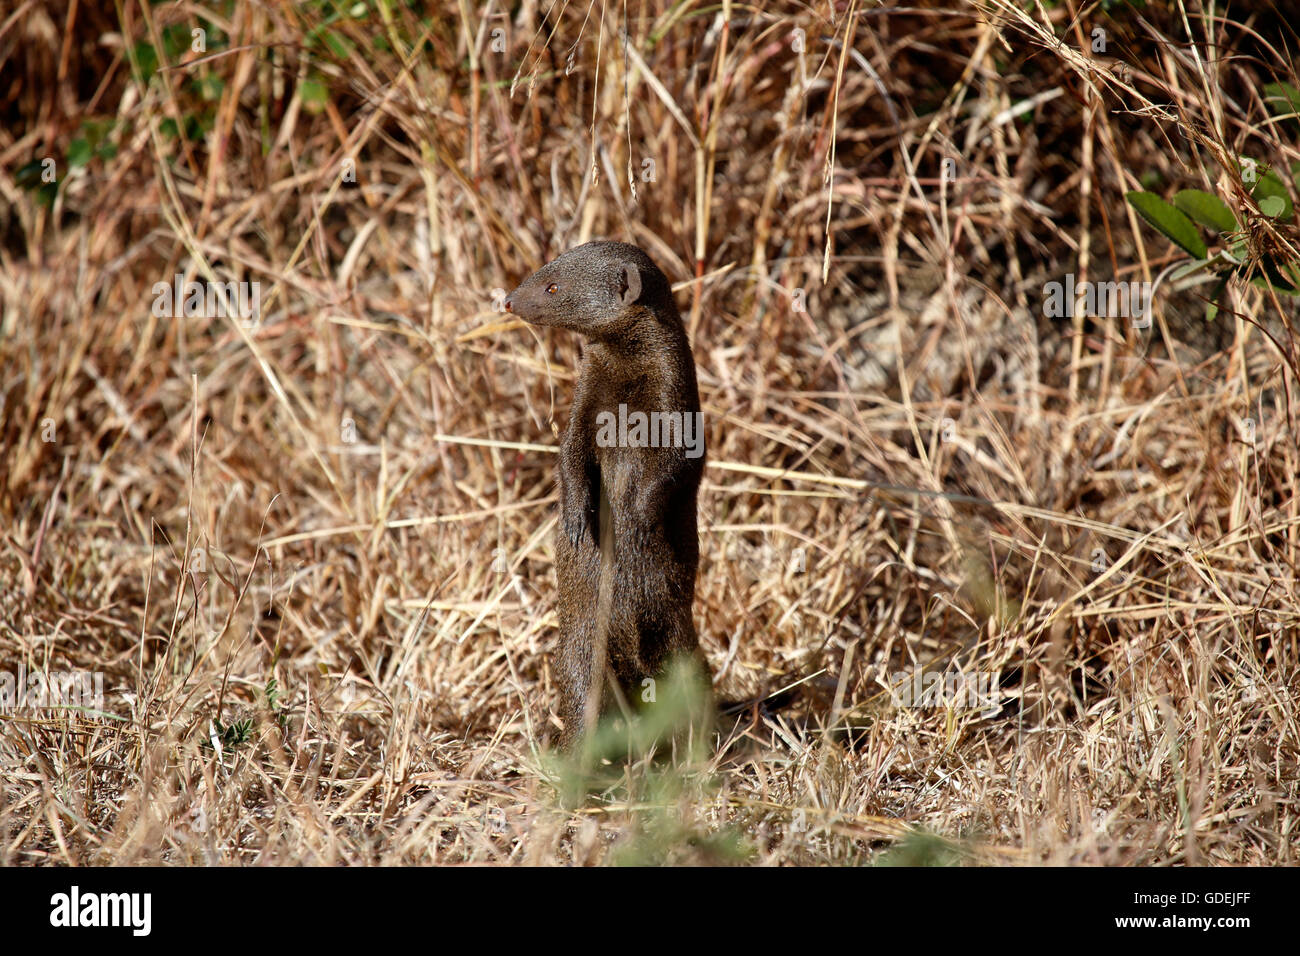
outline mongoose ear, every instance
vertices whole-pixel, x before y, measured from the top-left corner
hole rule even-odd
[[[641,275],[638,267],[629,263],[623,263],[620,269],[620,296],[622,304],[626,306],[638,300],[642,290]]]

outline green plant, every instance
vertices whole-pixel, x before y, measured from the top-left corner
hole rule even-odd
[[[231,749],[247,743],[252,738],[253,722],[252,718],[239,718],[226,725],[219,717],[214,719],[215,731],[223,749]]]
[[[270,677],[267,682],[265,689],[266,704],[282,731],[287,731],[289,713],[287,707],[281,699],[277,681],[275,677]]]
[[[959,845],[937,834],[924,830],[918,829],[913,831],[896,846],[882,854],[877,865],[884,867],[952,866],[961,865],[963,853]]]
[[[1173,271],[1171,279],[1186,284],[1214,280],[1215,285],[1207,300],[1207,321],[1216,318],[1227,282],[1236,279],[1293,296],[1300,295],[1300,260],[1291,257],[1289,248],[1281,243],[1267,242],[1268,230],[1259,230],[1252,242],[1252,231],[1244,228],[1232,210],[1219,197],[1201,190],[1187,189],[1176,192],[1172,206],[1153,193],[1132,190],[1125,197],[1141,217],[1194,258]],[[1244,183],[1254,183],[1250,195],[1255,200],[1259,215],[1280,224],[1289,224],[1295,212],[1292,201],[1280,178],[1270,168],[1261,172],[1247,160],[1240,170]],[[1220,236],[1216,249],[1202,236],[1196,224]]]
[[[1215,318],[1228,282],[1235,279],[1291,296],[1300,295],[1300,259],[1281,233],[1290,228],[1296,210],[1287,184],[1274,168],[1242,156],[1234,172],[1242,195],[1248,195],[1256,208],[1244,203],[1240,217],[1219,197],[1203,190],[1185,189],[1176,193],[1171,204],[1152,192],[1139,190],[1126,193],[1126,199],[1142,218],[1194,258],[1177,267],[1170,277],[1185,286],[1203,281],[1216,281],[1207,301],[1207,320]],[[1300,121],[1300,90],[1284,82],[1264,85],[1264,101],[1280,120]],[[1290,180],[1300,189],[1300,162],[1290,166]],[[1219,238],[1215,248],[1203,237],[1197,225]]]

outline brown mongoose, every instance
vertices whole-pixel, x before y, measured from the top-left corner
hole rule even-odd
[[[611,708],[619,693],[633,707],[647,704],[670,663],[685,662],[699,693],[691,725],[703,727],[713,710],[708,666],[699,647],[692,612],[698,558],[697,493],[704,465],[704,443],[693,355],[666,277],[640,247],[613,241],[593,241],[567,251],[524,280],[506,299],[506,309],[531,324],[563,328],[582,334],[586,340],[581,370],[559,457],[561,520],[555,539],[560,637],[554,667],[561,693],[562,749],[571,750],[601,711]]]

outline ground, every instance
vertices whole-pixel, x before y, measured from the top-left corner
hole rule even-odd
[[[883,9],[647,3],[547,11],[530,0],[504,11],[377,1],[347,5],[136,5],[37,4],[0,28],[0,168],[0,769],[0,864],[863,863],[1294,864],[1300,793],[1300,638],[1296,311],[1291,297],[1247,279],[1294,263],[1295,78],[1278,14],[1206,22],[1193,6],[1018,5],[1007,0]],[[616,760],[608,784],[573,805],[545,741],[554,734],[555,458],[581,346],[567,333],[502,327],[503,291],[562,249],[600,235],[640,243],[671,277],[694,346],[707,434],[695,619],[722,699],[774,698],[723,722],[717,753],[697,761]],[[1171,202],[1186,188],[1218,195],[1240,228],[1170,236],[1125,198],[1143,190]],[[1046,303],[1064,279],[1153,283],[1148,313],[1059,314]],[[1240,265],[1207,317],[1211,288],[1171,274],[1198,235]],[[72,674],[73,709],[19,693]]]

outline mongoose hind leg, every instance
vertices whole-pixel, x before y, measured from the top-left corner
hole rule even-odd
[[[574,626],[562,635],[555,658],[556,668],[556,679],[559,686],[560,696],[558,711],[564,727],[559,740],[559,749],[567,753],[572,752],[577,742],[581,739],[587,698],[591,683],[593,629],[588,622],[576,622]]]

